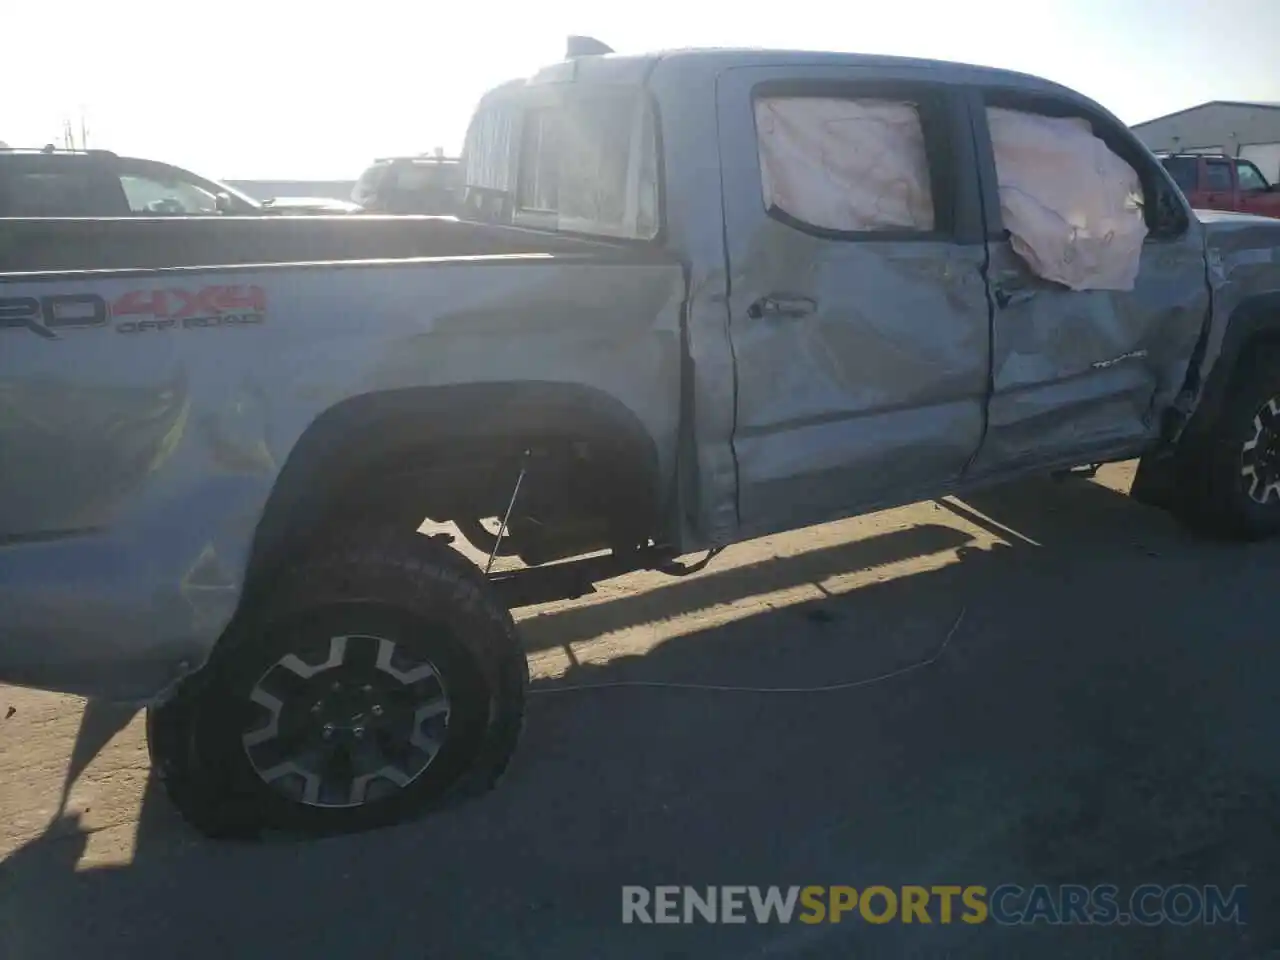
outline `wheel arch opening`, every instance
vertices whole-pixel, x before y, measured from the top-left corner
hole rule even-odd
[[[450,520],[468,510],[487,510],[502,497],[509,497],[525,450],[534,452],[530,468],[531,493],[553,498],[558,495],[538,475],[554,463],[559,483],[567,476],[578,486],[563,488],[561,499],[587,488],[599,491],[584,508],[609,513],[605,519],[625,535],[639,537],[658,528],[667,490],[661,479],[657,445],[641,421],[623,402],[596,388],[580,385],[538,382],[515,384],[500,383],[400,389],[359,395],[328,408],[309,425],[290,451],[256,525],[243,587],[246,600],[271,581],[271,571],[335,523],[402,520],[421,507],[417,519]]]

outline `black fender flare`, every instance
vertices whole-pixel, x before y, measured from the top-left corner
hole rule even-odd
[[[1239,303],[1228,317],[1220,349],[1205,378],[1198,402],[1189,420],[1174,444],[1151,452],[1141,458],[1130,496],[1142,503],[1178,512],[1184,508],[1190,493],[1187,486],[1199,483],[1196,476],[1197,452],[1211,441],[1214,427],[1230,393],[1232,383],[1241,364],[1248,362],[1252,351],[1265,344],[1280,344],[1280,290],[1250,296]],[[1192,361],[1193,369],[1201,364],[1204,345],[1202,340]]]
[[[313,421],[295,443],[271,491],[256,527],[245,577],[246,593],[279,563],[298,542],[298,536],[318,525],[352,482],[376,464],[417,459],[438,460],[441,448],[464,448],[471,453],[511,448],[516,444],[547,438],[586,440],[626,470],[630,509],[640,508],[642,523],[655,524],[664,495],[656,443],[638,417],[623,402],[595,387],[558,382],[521,383],[482,383],[388,390],[353,396],[327,409]]]
[[[1241,363],[1247,361],[1252,349],[1263,343],[1280,343],[1280,291],[1273,291],[1249,297],[1239,303],[1228,317],[1221,347],[1206,377],[1200,400],[1188,425],[1184,440],[1193,442],[1211,428],[1229,393],[1232,380]]]

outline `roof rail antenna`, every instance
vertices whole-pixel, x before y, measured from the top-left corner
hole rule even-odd
[[[616,52],[611,48],[593,37],[574,35],[569,35],[567,41],[565,59],[570,60],[585,56],[609,54]]]

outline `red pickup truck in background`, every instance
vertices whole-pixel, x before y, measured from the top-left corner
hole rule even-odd
[[[1188,199],[1193,208],[1232,211],[1280,218],[1280,191],[1275,184],[1269,184],[1256,165],[1247,160],[1222,156],[1187,154],[1161,155],[1161,161]]]

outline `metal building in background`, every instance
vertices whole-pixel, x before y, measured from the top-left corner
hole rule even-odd
[[[1155,152],[1222,154],[1252,160],[1272,184],[1280,180],[1280,102],[1212,101],[1131,126],[1134,134]]]

